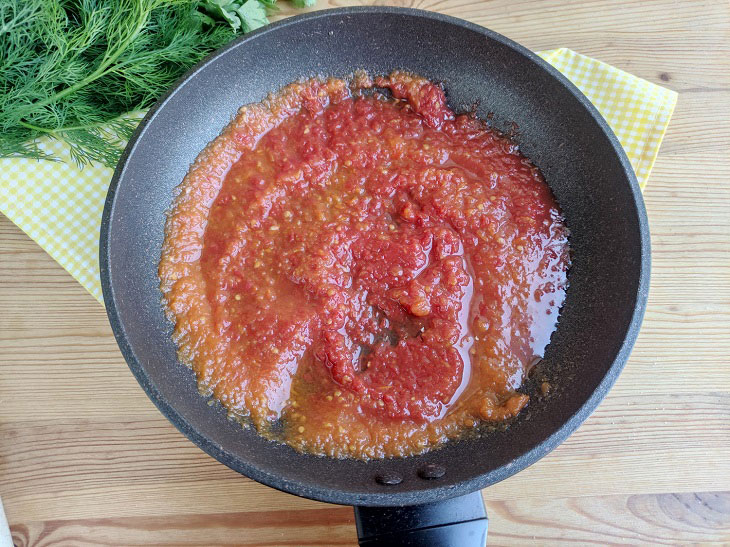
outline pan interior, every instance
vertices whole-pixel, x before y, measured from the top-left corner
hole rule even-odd
[[[465,493],[494,483],[529,465],[560,443],[594,409],[624,365],[639,327],[648,289],[648,227],[635,179],[615,137],[582,95],[537,57],[495,33],[452,18],[414,10],[390,8],[355,8],[325,11],[290,19],[242,38],[198,67],[150,112],[127,149],[110,188],[101,229],[102,284],[112,326],[131,369],[154,402],[176,426],[202,448],[228,466],[266,484],[292,493],[331,502],[361,505],[402,505],[428,502]],[[198,153],[227,124],[241,105],[257,101],[291,81],[318,75],[345,77],[357,68],[379,75],[401,68],[444,83],[451,107],[458,112],[477,107],[477,114],[502,131],[517,125],[520,148],[542,171],[563,210],[571,235],[572,262],[566,302],[545,358],[527,389],[534,394],[543,378],[554,388],[548,397],[533,397],[528,409],[507,430],[453,443],[422,456],[369,462],[337,460],[297,453],[287,446],[274,444],[226,419],[225,413],[199,395],[191,372],[177,362],[170,325],[163,315],[157,274],[165,217],[175,190]],[[430,462],[446,468],[444,477],[431,481],[419,478],[417,471]],[[373,478],[386,472],[401,476],[401,484],[383,487]]]

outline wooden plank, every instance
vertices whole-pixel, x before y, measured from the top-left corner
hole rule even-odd
[[[728,540],[727,530],[730,525],[730,493],[712,493],[609,496],[585,498],[552,498],[527,502],[488,502],[490,517],[489,546],[526,545],[553,545],[562,541],[584,545],[635,544],[673,545],[679,537],[695,544],[720,543]],[[196,546],[239,545],[356,546],[352,509],[342,507],[321,507],[316,509],[251,511],[245,512],[185,515],[167,517],[153,516],[37,521],[13,527],[13,539],[18,547],[42,545],[70,545],[81,546],[151,544]]]

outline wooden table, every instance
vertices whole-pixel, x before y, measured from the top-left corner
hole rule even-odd
[[[535,50],[568,47],[680,92],[678,106],[645,194],[653,241],[652,287],[645,322],[629,364],[600,408],[569,440],[537,464],[484,492],[490,515],[490,544],[558,543],[677,543],[730,541],[730,5],[726,1],[518,1],[417,0],[390,3],[440,11],[490,27]],[[196,545],[352,545],[355,541],[352,510],[296,498],[245,479],[197,449],[160,415],[130,374],[111,333],[103,308],[23,233],[2,216],[0,223],[0,491],[17,545],[175,544]],[[359,3],[319,0],[319,8]],[[286,5],[280,15],[294,13]]]

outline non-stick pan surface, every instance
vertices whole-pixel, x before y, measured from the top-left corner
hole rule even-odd
[[[649,236],[645,212],[634,174],[615,136],[584,96],[554,69],[524,48],[489,30],[454,18],[416,10],[376,7],[323,11],[288,19],[235,41],[194,68],[148,114],[128,146],[111,183],[101,227],[101,275],[107,311],[121,350],[138,381],[165,416],[198,446],[228,466],[260,482],[297,495],[340,504],[383,506],[419,504],[464,494],[502,480],[538,460],[565,439],[598,405],[626,362],[644,312],[649,280]],[[226,419],[225,412],[199,395],[191,371],[178,363],[170,336],[171,326],[163,314],[157,272],[165,218],[175,190],[200,150],[221,131],[242,104],[259,101],[288,82],[316,75],[346,76],[358,68],[379,75],[403,68],[444,83],[451,106],[459,112],[477,107],[477,114],[502,130],[517,128],[516,139],[524,152],[542,170],[564,213],[571,232],[572,261],[566,302],[543,364],[524,389],[534,395],[529,406],[507,430],[453,443],[422,456],[369,462],[331,459],[298,453],[286,446],[270,442]],[[429,463],[444,467],[446,473],[438,479],[422,479],[417,472]],[[398,485],[382,485],[375,477],[386,473],[403,479]],[[546,398],[537,394],[537,387],[544,378],[554,387]]]

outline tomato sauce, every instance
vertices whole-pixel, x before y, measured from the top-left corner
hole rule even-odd
[[[558,207],[540,172],[511,142],[471,115],[455,115],[449,108],[442,88],[424,79],[401,72],[372,81],[360,74],[353,82],[313,80],[291,84],[262,103],[244,107],[222,134],[200,155],[183,182],[168,220],[160,268],[161,285],[182,361],[194,368],[202,392],[220,401],[232,417],[254,425],[262,435],[288,443],[296,449],[334,457],[375,458],[419,454],[482,423],[496,424],[517,415],[529,399],[518,391],[532,363],[544,354],[564,299],[569,261],[567,231]]]

